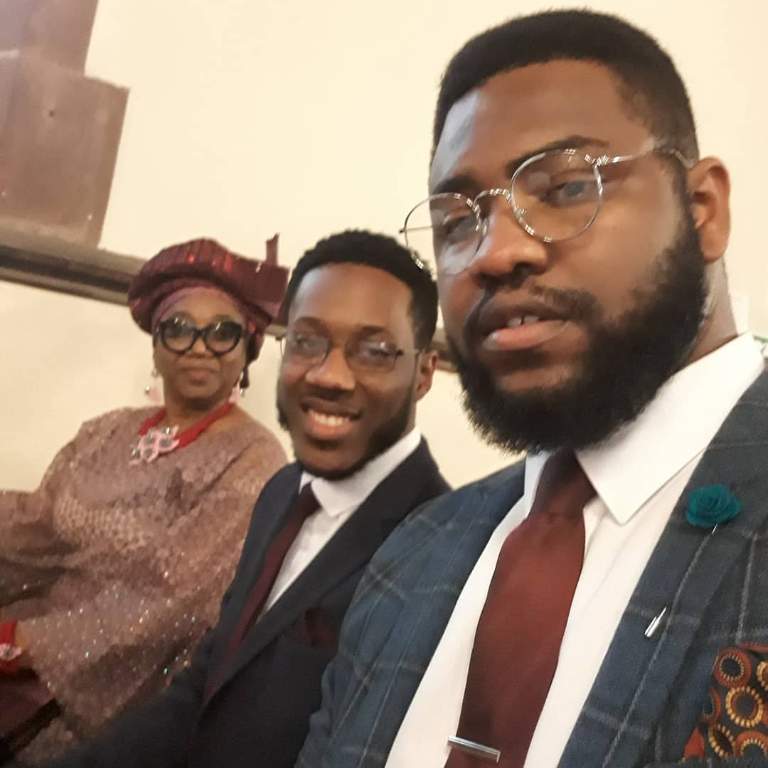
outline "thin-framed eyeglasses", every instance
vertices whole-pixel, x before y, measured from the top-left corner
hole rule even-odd
[[[244,335],[244,329],[242,325],[232,320],[222,320],[203,327],[198,327],[189,321],[178,317],[173,317],[160,322],[155,333],[165,348],[174,353],[183,354],[192,349],[198,338],[202,338],[205,348],[217,357],[226,354],[234,349]]]
[[[605,180],[604,176],[610,169],[655,153],[671,156],[688,169],[694,165],[678,149],[665,146],[655,146],[638,154],[611,156],[607,155],[594,156],[577,149],[559,149],[540,152],[525,160],[514,172],[507,187],[483,190],[473,198],[457,193],[441,193],[430,196],[410,210],[400,231],[404,235],[408,247],[420,254],[434,254],[438,272],[445,274],[458,274],[469,266],[488,232],[491,203],[495,197],[502,197],[512,209],[517,223],[529,235],[546,243],[568,240],[583,234],[595,221],[603,203]]]
[[[411,354],[417,354],[422,350],[403,350],[389,341],[356,337],[351,337],[342,345],[344,356],[350,369],[358,373],[385,373],[393,370],[399,358]],[[334,346],[339,346],[326,336],[318,333],[295,331],[288,331],[280,340],[280,347],[284,363],[307,369],[322,365]]]

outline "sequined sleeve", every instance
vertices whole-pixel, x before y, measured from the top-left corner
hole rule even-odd
[[[23,626],[31,651],[32,665],[63,706],[68,724],[81,734],[92,734],[104,719],[108,719],[142,694],[149,695],[156,687],[162,668],[170,672],[183,666],[191,649],[188,642],[198,620],[202,632],[204,622],[197,616],[200,606],[195,590],[177,588],[173,599],[124,582],[110,585],[91,598],[87,604],[73,609],[61,609],[25,621]],[[147,675],[148,669],[158,674]]]
[[[22,596],[44,588],[55,577],[59,554],[68,547],[55,530],[53,519],[54,501],[57,491],[66,478],[68,468],[77,450],[77,437],[60,450],[47,470],[38,489],[32,492],[0,491],[0,616],[3,607]]]

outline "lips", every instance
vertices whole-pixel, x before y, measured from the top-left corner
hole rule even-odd
[[[211,368],[203,367],[185,367],[180,369],[180,373],[192,384],[204,384],[210,381],[211,378],[216,376],[217,372]]]
[[[481,348],[485,351],[493,353],[518,351],[530,349],[540,346],[560,335],[569,326],[569,318],[546,303],[528,298],[516,299],[512,298],[502,299],[498,298],[490,301],[480,311],[476,325]]]
[[[351,433],[360,417],[360,412],[345,408],[335,403],[322,401],[317,399],[309,399],[301,402],[301,410],[303,414],[304,429],[307,435],[317,440],[329,441],[342,439]]]

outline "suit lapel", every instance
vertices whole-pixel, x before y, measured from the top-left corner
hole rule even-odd
[[[236,674],[272,641],[294,623],[309,608],[317,604],[321,597],[366,564],[387,536],[409,512],[432,496],[438,470],[423,440],[416,450],[379,484],[279,599],[251,628],[229,667],[223,674],[219,687]],[[263,555],[249,573],[250,585],[255,582],[261,567]]]
[[[236,614],[238,618],[242,607],[241,600],[245,600],[260,575],[266,554],[275,536],[281,529],[290,510],[297,498],[302,470],[298,464],[292,464],[278,488],[254,510],[254,530],[250,532],[243,551],[248,560],[244,562],[243,572],[237,575],[239,586],[242,591],[238,595]]]
[[[768,442],[758,436],[768,435],[768,375],[763,374],[739,401],[708,448],[670,518],[626,610],[559,764],[563,768],[582,766],[636,765],[663,713],[674,684],[703,616],[730,566],[745,556],[746,544],[768,515],[768,475],[765,471],[768,454]],[[693,526],[685,520],[690,491],[711,484],[726,484],[744,505],[738,517],[715,532]],[[650,639],[643,636],[650,620],[666,606],[667,611],[656,633]]]
[[[218,639],[211,659],[210,668],[214,674],[222,675],[221,667],[228,649],[231,636],[238,622],[253,587],[260,575],[269,546],[284,522],[287,514],[298,496],[298,488],[302,470],[298,464],[292,464],[280,471],[282,476],[271,481],[256,504],[252,516],[252,521],[243,548],[243,553],[232,587],[233,593],[219,620],[217,630]]]

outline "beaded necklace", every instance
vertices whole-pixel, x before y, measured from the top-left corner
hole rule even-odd
[[[159,428],[158,425],[165,417],[167,409],[163,409],[143,422],[139,429],[139,439],[131,451],[130,458],[130,464],[149,463],[157,459],[160,455],[166,454],[190,444],[213,423],[228,414],[233,407],[233,403],[226,402],[180,433],[178,425]]]

